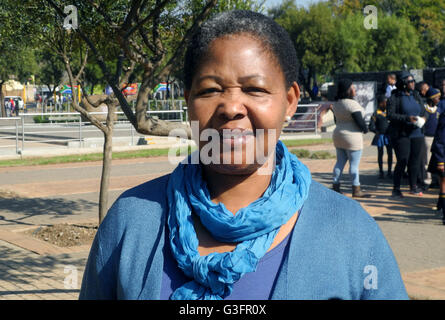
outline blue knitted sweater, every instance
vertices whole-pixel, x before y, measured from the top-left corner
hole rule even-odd
[[[272,291],[272,299],[288,300],[313,299],[408,299],[396,260],[387,242],[377,224],[363,209],[357,202],[330,190],[316,182],[312,181],[308,198],[301,211],[297,222],[291,235],[288,254],[284,259]],[[138,186],[123,193],[113,205],[99,228],[93,243],[83,277],[80,299],[160,299],[160,294],[164,262],[163,249],[165,245],[166,217],[168,211],[166,188],[169,174]]]

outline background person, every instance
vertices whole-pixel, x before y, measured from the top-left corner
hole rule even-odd
[[[404,197],[400,189],[402,176],[407,166],[408,171],[410,190],[410,194],[422,196],[422,190],[417,186],[417,182],[420,166],[422,145],[424,144],[424,135],[422,131],[422,127],[425,121],[425,110],[422,99],[416,90],[414,77],[408,72],[404,71],[401,75],[398,84],[398,88],[388,101],[387,114],[390,124],[388,130],[397,160],[394,172],[394,184],[392,194],[393,197]]]
[[[417,82],[416,87],[415,85],[417,91],[418,91],[422,98],[424,98],[426,101],[426,95],[430,87],[428,83],[424,81],[422,81],[418,83]]]
[[[440,100],[440,91],[434,88],[430,88],[425,95],[426,101],[425,109],[426,121],[424,127],[424,133],[425,147],[422,151],[422,168],[425,172],[425,174],[422,181],[425,187],[426,191],[432,182],[432,175],[427,169],[430,160],[431,154],[431,148],[436,131],[438,123],[439,113],[437,106]]]
[[[442,81],[440,81],[440,88],[439,88],[441,92],[441,101],[445,100],[445,79],[442,79]]]
[[[444,168],[445,158],[445,113],[441,113],[438,120],[437,127],[431,149],[431,156],[428,167],[428,171],[433,174],[437,174],[439,178],[439,194],[437,206],[438,210],[442,210],[442,222],[445,226],[445,172]]]
[[[393,154],[389,136],[387,135],[387,131],[389,124],[387,117],[386,107],[387,105],[387,99],[385,95],[378,95],[377,100],[378,105],[377,109],[372,116],[369,125],[369,130],[375,133],[374,137],[371,144],[377,147],[378,152],[379,180],[384,178],[383,162],[384,148],[386,148],[387,152],[387,177],[392,179],[392,170]]]
[[[350,79],[341,79],[338,84],[337,89],[336,101],[333,105],[332,109],[334,113],[336,124],[333,134],[333,140],[337,156],[337,161],[333,170],[333,189],[341,194],[340,181],[345,164],[349,161],[349,172],[352,182],[352,197],[370,197],[361,191],[360,187],[359,170],[359,166],[363,148],[363,133],[367,133],[368,129],[364,119],[364,110],[357,101],[353,100],[356,94],[355,87]]]
[[[200,25],[188,45],[184,63],[185,93],[190,120],[198,122],[200,134],[209,128],[220,133],[220,144],[239,145],[243,148],[224,148],[218,158],[208,164],[190,163],[191,155],[170,174],[150,181],[125,192],[113,205],[97,231],[84,273],[80,299],[171,299],[176,300],[239,299],[257,300],[272,299],[408,299],[394,256],[377,224],[357,202],[342,196],[313,181],[309,171],[278,139],[287,116],[295,114],[300,94],[296,81],[298,77],[298,61],[292,41],[282,27],[266,16],[251,11],[231,11],[221,13]],[[273,162],[270,173],[262,171],[269,163],[263,164],[256,157],[254,162],[226,163],[219,161],[225,157],[247,156],[245,147],[250,143],[263,141],[262,130],[278,134],[273,141],[265,140],[265,153]],[[220,131],[234,129],[242,132],[229,139]],[[198,150],[202,153],[209,142],[198,139]],[[376,282],[366,281],[371,272]]]
[[[390,98],[393,91],[396,90],[396,74],[392,73],[391,73],[387,75],[386,85],[385,88],[384,93],[387,98]]]

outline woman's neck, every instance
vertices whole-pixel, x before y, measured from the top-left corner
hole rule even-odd
[[[239,175],[222,174],[204,166],[203,173],[206,180],[212,201],[216,203],[223,203],[227,209],[234,214],[244,207],[246,207],[251,203],[261,197],[269,186],[271,179],[271,175],[258,174],[258,170],[251,174]]]

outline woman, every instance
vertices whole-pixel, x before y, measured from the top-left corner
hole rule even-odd
[[[211,299],[406,299],[407,295],[393,254],[377,225],[357,203],[330,191],[312,180],[309,170],[278,141],[285,120],[295,113],[300,94],[296,81],[298,66],[295,50],[286,32],[272,20],[260,14],[248,11],[232,11],[219,14],[200,27],[189,44],[184,62],[185,92],[190,120],[198,122],[201,137],[198,142],[199,164],[189,164],[193,153],[170,174],[143,184],[126,192],[115,202],[100,227],[93,244],[84,275],[80,299],[179,299],[188,300]],[[275,161],[265,161],[256,152],[254,161],[247,161],[252,146]],[[211,142],[212,152],[205,152]],[[211,133],[204,139],[204,132]],[[243,161],[231,161],[239,157]]]
[[[360,190],[359,167],[363,146],[363,134],[368,132],[367,126],[363,118],[364,114],[364,110],[357,101],[353,100],[356,94],[355,87],[350,79],[341,79],[337,86],[337,90],[336,101],[333,106],[333,110],[336,123],[336,127],[333,133],[333,141],[336,148],[337,160],[333,172],[333,189],[341,194],[340,181],[345,164],[349,160],[349,173],[352,178],[352,196],[358,198],[369,197],[369,195],[365,194]]]
[[[418,196],[422,196],[422,191],[417,185],[417,180],[419,172],[421,160],[421,152],[424,141],[424,136],[422,128],[425,122],[425,110],[422,99],[415,89],[415,81],[412,75],[408,72],[404,71],[401,75],[398,84],[398,88],[396,93],[392,95],[388,102],[388,117],[390,124],[388,130],[397,160],[394,172],[394,184],[392,193],[392,197],[403,198],[400,188],[401,180],[407,166],[408,170],[410,189],[410,193]]]

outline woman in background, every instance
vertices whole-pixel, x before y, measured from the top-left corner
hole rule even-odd
[[[397,162],[394,171],[394,181],[392,197],[403,198],[403,195],[400,189],[402,177],[406,167],[408,167],[409,182],[411,194],[419,196],[423,195],[422,191],[417,183],[421,159],[421,152],[424,141],[424,136],[422,128],[425,122],[425,110],[423,100],[420,95],[415,89],[415,81],[413,76],[409,72],[403,71],[398,81],[397,90],[388,101],[387,112],[387,116],[390,122],[388,130],[394,150],[396,154]]]
[[[361,198],[370,196],[361,191],[359,175],[359,166],[363,148],[363,133],[367,133],[368,129],[364,119],[364,109],[358,102],[353,99],[356,95],[356,91],[355,87],[350,79],[341,79],[337,86],[337,90],[336,101],[333,105],[333,110],[336,123],[336,127],[333,133],[333,141],[336,148],[337,160],[333,172],[333,189],[337,192],[341,193],[340,182],[342,174],[345,165],[349,160],[349,172],[352,182],[352,197]]]
[[[377,147],[378,153],[379,179],[384,179],[383,161],[384,149],[386,146],[387,154],[387,177],[392,179],[392,166],[393,156],[392,147],[390,143],[390,140],[387,134],[387,131],[389,123],[387,117],[386,107],[387,105],[387,99],[385,95],[379,95],[377,98],[378,105],[377,109],[372,116],[369,125],[369,130],[375,133],[374,137],[371,144]]]

